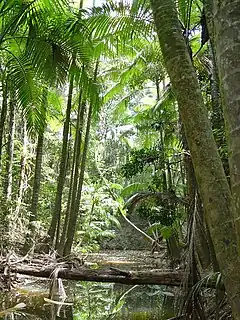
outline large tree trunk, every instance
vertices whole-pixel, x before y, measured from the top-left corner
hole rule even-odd
[[[74,78],[75,77],[71,76],[69,87],[67,106],[66,112],[66,116],[64,124],[63,133],[63,138],[61,156],[59,173],[58,178],[57,189],[55,201],[55,205],[51,223],[48,233],[48,234],[50,236],[50,240],[53,244],[55,236],[57,224],[59,220],[60,222],[61,216],[61,206],[62,196],[64,185],[66,175],[67,161],[68,139],[70,120],[72,101],[73,90],[74,82]]]
[[[224,113],[227,130],[227,136],[229,152],[229,161],[231,185],[232,193],[236,208],[236,224],[238,232],[238,239],[240,239],[240,31],[240,0],[227,0],[221,1],[217,0],[213,0],[213,11],[215,34],[216,55],[222,89],[224,105]]]
[[[212,133],[211,126],[201,93],[197,77],[190,58],[182,32],[178,17],[175,1],[171,0],[152,0],[151,2],[156,26],[162,52],[171,81],[177,98],[179,109],[183,123],[189,148],[191,153],[193,163],[197,181],[204,207],[207,221],[222,275],[234,317],[234,319],[240,319],[240,276],[239,269],[240,265],[237,248],[237,243],[233,212],[232,200],[230,190]]]

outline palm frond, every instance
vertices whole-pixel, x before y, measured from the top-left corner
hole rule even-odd
[[[138,205],[144,201],[150,198],[156,199],[159,200],[168,200],[181,203],[183,202],[183,199],[182,199],[178,197],[173,194],[169,193],[165,193],[148,191],[142,191],[136,193],[127,200],[124,207],[127,208],[129,212],[133,212]]]
[[[148,186],[146,183],[137,183],[139,182],[131,184],[124,188],[121,192],[121,197],[125,198],[126,197],[131,196],[132,194],[137,192],[146,190]]]
[[[89,18],[87,22],[88,27],[94,39],[95,38],[109,38],[111,39],[114,35],[116,42],[116,46],[119,39],[124,43],[128,42],[130,40],[136,39],[140,36],[151,36],[154,29],[154,26],[150,8],[145,4],[148,2],[137,1],[133,1],[132,5],[127,4],[117,3],[117,4],[111,1],[101,7],[93,8],[89,13]]]

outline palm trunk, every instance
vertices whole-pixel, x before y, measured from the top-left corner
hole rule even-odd
[[[15,102],[11,96],[11,98],[9,112],[9,130],[7,146],[7,150],[6,169],[5,190],[6,199],[11,201],[12,195],[12,171],[13,163],[14,145],[15,125]]]
[[[0,165],[1,163],[2,153],[2,149],[4,133],[4,127],[7,114],[7,109],[8,105],[7,100],[7,85],[3,80],[2,83],[2,106],[0,118]]]
[[[74,78],[75,77],[71,76],[69,87],[67,106],[65,122],[64,121],[63,138],[61,156],[60,167],[58,179],[57,189],[55,201],[55,205],[51,223],[48,233],[51,242],[53,244],[56,233],[56,229],[58,221],[60,224],[61,216],[61,204],[64,185],[66,175],[67,161],[68,139],[69,130],[70,122],[70,116],[71,112],[72,100],[74,81]]]
[[[76,147],[74,144],[74,151],[72,165],[71,173],[70,184],[68,195],[68,199],[66,211],[64,221],[63,228],[60,241],[58,245],[57,243],[57,251],[60,256],[64,255],[63,254],[64,246],[66,238],[66,234],[69,220],[69,215],[71,203],[73,186],[75,162],[76,156]],[[75,142],[76,144],[76,140],[75,138]]]
[[[36,153],[35,168],[33,186],[31,204],[30,211],[29,224],[28,228],[30,233],[26,235],[25,239],[25,243],[23,249],[26,253],[34,246],[36,234],[34,225],[32,222],[37,220],[38,219],[37,212],[39,195],[40,189],[41,175],[42,163],[43,151],[44,131],[38,135],[38,139],[37,144]]]
[[[23,128],[23,134],[22,132],[23,138],[23,142],[21,159],[20,164],[20,170],[19,185],[17,199],[17,203],[15,211],[16,216],[18,215],[20,210],[23,199],[24,191],[24,187],[26,176],[26,166],[27,148],[28,141],[27,132],[27,128],[26,121],[24,121]]]
[[[88,112],[86,128],[85,138],[81,161],[79,178],[78,182],[77,193],[77,199],[75,200],[74,211],[72,209],[69,216],[69,220],[67,232],[67,239],[64,248],[64,255],[66,255],[70,254],[75,234],[77,222],[77,218],[79,210],[81,198],[83,182],[84,182],[84,176],[86,164],[87,155],[90,135],[90,131],[92,116],[93,109],[94,99],[91,99],[89,108]],[[94,77],[93,81],[96,82],[99,63],[97,60],[94,73]]]
[[[34,179],[32,195],[31,207],[30,212],[31,210],[30,218],[30,222],[38,220],[37,219],[37,211],[39,194],[40,188],[41,174],[42,164],[43,150],[44,132],[41,132],[38,137],[36,152],[35,170],[34,175]]]
[[[171,0],[152,0],[151,2],[158,35],[167,70],[169,75],[177,98],[179,109],[192,159],[196,177],[204,207],[206,218],[225,286],[235,319],[240,319],[240,279],[236,233],[233,214],[232,199],[229,187],[212,133],[211,126],[205,106],[196,74],[191,61],[181,29],[178,17],[175,1]]]
[[[164,163],[164,167],[162,171],[162,180],[163,178],[162,186],[163,192],[166,192],[168,188],[167,183],[167,177],[165,167],[165,161]],[[157,103],[160,99],[160,85],[159,80],[157,77],[156,81],[157,99]],[[163,152],[164,154],[164,144],[163,131],[161,126],[160,133],[160,141]],[[165,86],[165,82],[163,79],[163,90],[166,90]],[[165,160],[165,155],[164,158]]]
[[[38,138],[36,152],[35,169],[34,176],[33,189],[32,194],[31,207],[30,212],[31,210],[30,218],[30,222],[35,221],[38,219],[37,215],[37,211],[39,195],[40,190],[41,174],[42,166],[43,150],[44,136],[44,132],[46,125],[46,120],[47,100],[48,91],[45,87],[43,90],[43,107],[45,116],[44,121],[44,125],[41,132],[39,133]]]
[[[80,171],[78,184],[77,193],[77,199],[75,199],[74,211],[71,209],[70,213],[68,226],[67,233],[67,239],[64,248],[64,254],[65,256],[70,254],[74,238],[76,227],[77,221],[77,217],[79,209],[82,191],[82,189],[86,164],[87,155],[89,140],[90,134],[90,130],[92,114],[92,105],[90,105],[88,113],[86,131],[85,137],[84,146],[81,163],[80,167]]]
[[[229,157],[230,176],[232,193],[236,209],[235,211],[236,215],[235,220],[237,228],[238,238],[240,241],[240,117],[239,113],[240,107],[240,72],[239,68],[240,62],[240,39],[239,35],[240,23],[240,0],[231,1],[229,0],[219,2],[215,0],[213,2],[213,11],[215,34],[216,57],[222,86],[224,113],[226,123]],[[240,242],[238,241],[239,245],[240,248]]]
[[[62,234],[62,243],[65,239],[68,222],[68,219],[70,215],[70,212],[75,212],[76,197],[77,189],[79,174],[80,156],[81,154],[82,136],[84,121],[85,106],[82,100],[82,93],[81,91],[79,97],[78,110],[77,119],[76,134],[74,148],[74,152],[75,156],[73,160],[72,170],[73,176],[72,184],[69,191],[70,193],[70,204],[68,210],[70,210],[66,212],[65,221]],[[59,232],[59,228],[58,226],[57,235],[57,239],[56,243],[58,244]],[[58,247],[61,249],[61,246]]]

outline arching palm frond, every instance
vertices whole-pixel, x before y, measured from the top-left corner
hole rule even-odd
[[[151,13],[150,6],[146,5],[146,2],[138,1],[133,1],[132,5],[119,3],[115,3],[111,1],[101,7],[93,8],[89,13],[90,17],[88,18],[87,23],[88,27],[92,34],[93,38],[109,38],[107,39],[115,38],[116,44],[119,40],[119,44],[128,42],[129,40],[138,39],[140,35],[145,36],[151,37],[154,27],[152,18]]]
[[[23,108],[23,113],[27,120],[28,130],[34,130],[38,132],[42,131],[42,130],[45,125],[45,116],[41,107],[42,105],[42,95],[40,94],[40,90],[36,83],[34,79],[34,73],[31,65],[29,61],[26,56],[22,55],[23,56],[15,57],[9,60],[7,70],[9,79],[11,86],[15,93],[15,99],[19,106]]]
[[[38,0],[26,1],[14,0],[6,1],[0,0],[0,12],[1,24],[3,29],[1,33],[0,45],[7,35],[14,35],[19,28],[25,27],[27,21],[31,20],[40,25],[44,19],[42,19],[42,15],[55,15],[66,10],[67,4],[68,4],[66,0]]]
[[[136,206],[147,199],[151,198],[156,199],[173,201],[176,203],[184,203],[183,199],[178,197],[174,194],[170,193],[166,193],[147,191],[142,191],[136,193],[127,200],[125,204],[125,207],[128,208],[129,212],[133,212],[135,210]]]
[[[133,183],[124,188],[121,192],[121,197],[125,198],[126,197],[133,195],[131,194],[136,194],[137,192],[146,190],[148,186],[146,183],[142,183],[136,182],[137,183]]]

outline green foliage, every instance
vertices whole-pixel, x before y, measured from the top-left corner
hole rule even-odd
[[[161,148],[157,147],[156,148],[152,148],[148,149],[142,148],[138,150],[131,150],[130,153],[129,160],[123,167],[122,165],[121,171],[124,177],[129,178],[130,178],[138,173],[141,173],[144,169],[144,167],[148,165],[153,164],[162,160]]]

